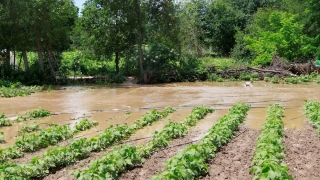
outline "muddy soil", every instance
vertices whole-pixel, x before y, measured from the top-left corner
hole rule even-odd
[[[289,170],[289,174],[292,175],[293,179],[306,180],[313,180],[320,179],[320,143],[319,136],[315,129],[310,125],[306,123],[305,129],[297,131],[298,130],[288,129],[286,130],[284,140],[283,142],[286,148],[285,153],[287,158],[284,158],[284,162],[288,164]]]
[[[256,139],[260,133],[260,131],[254,129],[250,129],[242,126],[236,134],[234,139],[233,139],[217,153],[215,158],[208,163],[209,169],[209,173],[206,177],[202,177],[201,179],[212,180],[231,179],[229,180],[248,180],[254,177],[249,174],[251,162],[252,160],[256,145]]]
[[[137,179],[142,180],[148,180],[155,175],[163,171],[165,161],[172,157],[179,151],[189,144],[193,144],[187,142],[191,142],[195,143],[197,142],[193,142],[194,140],[204,136],[206,132],[196,130],[188,133],[185,137],[178,139],[173,140],[170,144],[169,148],[167,148],[154,154],[148,159],[147,159],[145,163],[140,166],[139,166],[132,170],[122,174],[119,179],[120,180],[126,180],[130,179],[135,180]]]

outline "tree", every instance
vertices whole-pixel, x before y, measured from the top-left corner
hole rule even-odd
[[[95,54],[100,55],[106,55],[111,57],[114,53],[116,68],[116,72],[119,73],[119,63],[120,57],[125,50],[132,47],[135,39],[134,32],[132,28],[131,16],[136,16],[130,13],[132,8],[134,8],[133,2],[125,0],[119,1],[97,0],[88,0],[85,4],[84,8],[82,12],[83,16],[81,18],[81,25],[86,34],[86,41],[85,45],[94,51]]]
[[[204,43],[201,42],[201,35],[203,34],[203,30],[201,27],[201,23],[203,16],[202,12],[203,12],[206,6],[206,2],[204,1],[198,1],[192,0],[192,1],[184,3],[180,5],[181,7],[178,13],[180,23],[179,24],[179,35],[181,46],[182,55],[185,56],[201,57],[204,53],[203,51],[204,47]]]
[[[269,26],[252,37],[246,36],[245,40],[248,44],[248,49],[253,50],[257,55],[255,59],[252,63],[254,65],[267,65],[271,60],[274,54],[281,56],[293,61],[299,58],[308,53],[310,49],[306,48],[310,40],[307,36],[303,34],[303,25],[297,22],[297,16],[289,13],[283,12],[278,12],[276,11],[271,13],[268,20]]]
[[[243,24],[244,17],[244,13],[234,8],[229,4],[221,0],[218,0],[209,5],[209,7],[205,14],[205,18],[202,26],[204,30],[204,41],[208,46],[213,48],[214,51],[221,55],[229,56],[231,50],[235,44],[235,35],[237,31],[237,28]]]

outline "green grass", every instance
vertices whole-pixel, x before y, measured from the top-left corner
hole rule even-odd
[[[236,60],[231,58],[219,58],[207,57],[203,57],[198,59],[206,66],[212,66],[216,67],[217,70],[224,70],[231,69],[235,69],[242,66],[248,66],[249,64],[242,62]]]

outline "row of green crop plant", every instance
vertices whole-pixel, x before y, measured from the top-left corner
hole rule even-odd
[[[0,97],[10,98],[13,97],[20,96],[29,95],[32,93],[38,92],[43,90],[47,87],[43,86],[26,86],[22,84],[19,82],[13,82],[4,80],[0,80]]]
[[[213,127],[209,130],[209,134],[202,138],[198,144],[188,146],[181,151],[177,153],[174,157],[166,161],[165,166],[165,170],[152,178],[153,179],[195,179],[195,178],[208,173],[208,168],[206,164],[207,160],[215,157],[215,153],[220,147],[228,142],[233,136],[234,131],[236,131],[245,118],[247,111],[251,108],[247,105],[242,103],[234,105],[229,111],[228,114],[217,120]]]
[[[34,119],[42,117],[49,116],[50,115],[50,111],[43,109],[33,109],[35,110],[31,110],[26,113],[28,115],[24,116],[18,116],[13,122],[17,123],[19,122],[26,121],[29,119]],[[22,129],[19,132],[19,134],[21,134],[25,132],[31,132],[40,130],[40,128],[38,124],[36,123],[32,125],[23,125]],[[12,121],[10,121],[8,117],[4,114],[4,113],[0,115],[0,127],[7,126],[12,126]],[[1,134],[1,138],[0,142],[3,143],[5,142],[5,134],[2,132],[0,132]]]
[[[13,121],[17,123],[19,122],[26,121],[30,119],[35,119],[43,117],[49,116],[51,115],[50,111],[40,108],[38,109],[34,109],[27,112],[25,116],[19,116]],[[4,113],[0,115],[0,127],[7,126],[12,126],[12,123],[7,116]]]
[[[166,117],[171,113],[175,111],[172,107],[167,107],[161,112],[154,110],[145,114],[131,125],[124,124],[112,126],[112,125],[98,135],[90,139],[82,138],[72,141],[71,144],[65,147],[57,147],[44,152],[44,156],[40,158],[41,157],[35,157],[28,163],[22,164],[0,165],[0,177],[3,177],[7,179],[29,179],[46,176],[47,174],[51,172],[69,165],[79,161],[88,157],[92,151],[96,151],[97,152],[107,148],[129,137],[138,130],[150,125],[154,122]]]
[[[306,74],[307,75],[302,74],[299,76],[295,76],[283,78],[280,78],[276,76],[272,77],[266,77],[263,79],[267,82],[271,82],[277,84],[281,83],[288,84],[298,84],[312,82],[316,83],[320,83],[320,77],[316,71],[314,73],[313,71],[310,75]]]
[[[23,156],[25,152],[34,152],[40,149],[45,148],[49,146],[54,145],[63,140],[72,138],[74,134],[80,132],[78,131],[83,131],[95,126],[98,124],[96,121],[91,121],[84,119],[76,124],[74,129],[70,129],[70,125],[64,125],[50,124],[39,132],[35,132],[26,134],[22,133],[21,136],[18,136],[16,141],[12,147],[5,148],[0,150],[0,162],[3,163],[11,159],[19,158]]]
[[[310,122],[316,129],[319,134],[320,132],[320,106],[319,102],[312,100],[306,100],[304,104],[304,109],[305,115],[309,118]]]
[[[77,179],[92,179],[96,178],[101,179],[118,179],[119,174],[135,166],[144,162],[145,158],[149,157],[155,152],[165,147],[169,146],[170,140],[184,136],[188,132],[188,128],[195,125],[199,120],[204,118],[208,113],[212,113],[214,110],[209,107],[197,107],[192,109],[192,111],[190,115],[180,122],[173,122],[169,120],[169,123],[165,125],[161,132],[155,132],[152,139],[144,146],[125,145],[116,147],[112,149],[109,153],[98,159],[91,162],[89,168],[85,170],[78,170],[73,173]]]
[[[280,161],[285,157],[284,151],[284,146],[282,143],[282,138],[284,134],[284,125],[282,120],[283,114],[283,108],[278,105],[270,105],[268,108],[266,122],[263,124],[261,133],[257,139],[257,145],[252,162],[252,167],[249,173],[254,175],[253,179],[284,179],[289,180],[293,178],[288,174],[288,166],[284,163]]]
[[[31,124],[24,124],[21,128],[21,129],[18,133],[18,135],[21,135],[33,132],[39,131],[41,129],[39,124],[38,123],[35,123]]]

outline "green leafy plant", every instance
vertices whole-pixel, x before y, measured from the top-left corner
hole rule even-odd
[[[18,116],[14,121],[14,122],[19,123],[20,122],[27,121],[28,117],[26,116]]]
[[[302,82],[311,82],[312,81],[312,77],[308,75],[305,75],[301,74],[300,77],[299,77]]]
[[[84,131],[89,129],[98,125],[99,123],[95,121],[91,121],[87,119],[84,119],[79,122],[75,124],[75,131],[74,129],[75,133],[76,133],[80,131]]]
[[[288,77],[290,78],[286,78],[284,79],[286,83],[297,84],[299,83],[299,79],[294,77]]]
[[[41,157],[35,157],[28,163],[17,165],[4,166],[0,167],[0,172],[5,178],[18,179],[29,179],[42,177],[46,175],[52,171],[66,166],[74,163],[89,156],[90,152],[95,151],[99,151],[104,149],[128,137],[139,129],[153,122],[165,117],[170,113],[175,111],[172,107],[167,107],[161,112],[156,111],[158,110],[153,110],[147,113],[137,120],[129,127],[127,124],[111,126],[97,136],[91,139],[82,138],[75,140],[69,145],[65,147],[58,147],[44,152],[44,156],[40,158]],[[8,158],[5,153],[9,151],[9,149],[5,149],[0,152],[0,158],[2,155],[2,162],[5,162]],[[56,127],[56,125],[51,125],[51,127]]]
[[[30,94],[35,92],[42,91],[44,88],[44,86],[25,86],[20,83],[20,82],[13,83],[13,82],[1,80],[0,85],[0,97],[2,97],[9,98],[19,96],[30,95]]]
[[[35,123],[33,124],[28,125],[30,124],[24,124],[19,132],[19,134],[28,133],[29,133],[40,130],[40,128],[39,124]]]
[[[305,115],[309,118],[310,122],[316,129],[319,134],[320,132],[320,106],[319,102],[312,100],[306,100],[304,104],[304,111]]]
[[[49,127],[42,130],[39,133],[35,132],[28,134],[22,134],[20,138],[19,136],[15,143],[15,146],[20,149],[24,152],[33,152],[38,150],[42,148],[48,147],[48,146],[57,144],[60,141],[73,137],[73,133],[69,126],[69,125],[60,126],[58,125],[54,125],[56,126]]]
[[[238,129],[240,125],[243,121],[250,106],[243,104],[236,104],[229,110],[228,114],[217,120],[214,126],[209,130],[209,134],[200,140],[200,143],[198,144],[188,146],[181,151],[177,153],[174,157],[166,161],[165,166],[165,171],[153,177],[152,179],[193,179],[199,176],[204,175],[208,172],[208,168],[206,164],[205,164],[207,160],[215,156],[215,151],[223,145],[227,143],[229,139],[231,139],[234,131]]]
[[[197,121],[203,118],[208,113],[213,112],[213,109],[209,107],[197,107],[192,110],[191,114],[181,122],[173,122],[169,121],[165,126],[161,132],[155,132],[152,139],[144,146],[140,146],[136,147],[131,145],[127,146],[128,145],[116,147],[101,159],[92,161],[89,169],[81,171],[79,170],[74,173],[75,177],[79,179],[89,179],[94,177],[98,177],[103,179],[108,178],[117,179],[119,174],[124,171],[136,165],[144,162],[144,158],[146,158],[161,148],[166,147],[169,145],[171,139],[176,138],[183,136],[187,133],[189,124],[194,127],[195,123],[189,123],[191,118],[192,120]]]
[[[41,130],[40,132],[35,132],[40,130],[40,126],[38,124],[24,125],[19,132],[19,136],[16,141],[12,148],[6,148],[0,151],[0,163],[2,163],[15,158],[21,157],[25,154],[22,152],[34,152],[40,149],[45,148],[51,145],[55,145],[60,141],[72,138],[74,134],[91,128],[97,125],[97,122],[84,119],[77,124],[74,129],[70,129],[69,125],[61,126],[53,123],[49,124],[46,128]]]
[[[0,127],[5,126],[12,126],[12,124],[8,118],[7,119],[7,115],[6,117],[3,113],[1,116],[0,114]]]
[[[275,76],[276,77],[272,77],[271,81],[273,82],[271,83],[279,84],[281,79],[280,78]]]
[[[4,143],[5,141],[5,137],[4,132],[0,132],[0,143]]]
[[[283,152],[284,147],[282,144],[282,137],[284,134],[284,125],[282,121],[283,113],[283,108],[278,105],[270,105],[268,108],[267,117],[266,121],[263,125],[262,130],[260,135],[257,139],[257,145],[252,162],[252,167],[249,173],[254,175],[253,179],[293,179],[288,173],[288,166],[280,160],[286,156]]]
[[[51,115],[50,111],[43,109],[33,109],[35,110],[31,110],[26,113],[29,114],[29,118],[33,119],[35,118],[39,118],[49,116]]]
[[[264,77],[264,81],[269,82],[271,81],[271,78],[269,77]]]

